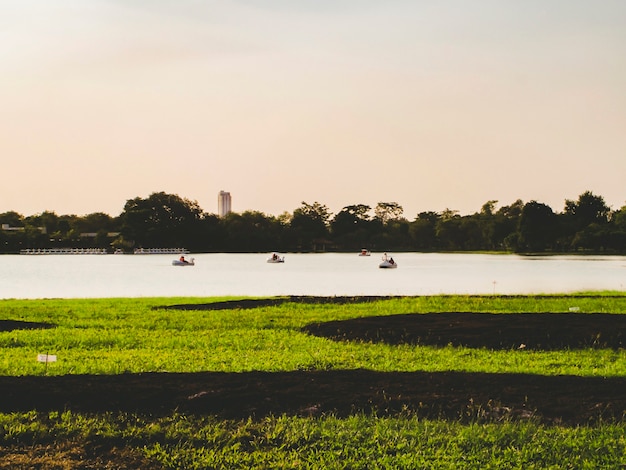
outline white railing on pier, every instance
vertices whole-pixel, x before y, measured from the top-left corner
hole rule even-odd
[[[190,252],[186,249],[182,248],[137,248],[134,250],[134,254],[185,254]]]
[[[107,254],[107,250],[103,248],[42,248],[40,249],[24,249],[20,250],[20,254],[33,255],[59,254],[84,255],[98,255]]]

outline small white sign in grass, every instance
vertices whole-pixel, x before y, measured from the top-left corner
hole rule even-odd
[[[57,361],[57,357],[58,356],[49,354],[45,353],[47,354],[38,354],[37,357],[37,361],[41,363],[45,363],[45,373],[47,374],[48,363]]]
[[[37,357],[37,361],[40,362],[47,363],[51,362],[55,362],[57,361],[57,357],[56,355],[44,354],[38,354]]]

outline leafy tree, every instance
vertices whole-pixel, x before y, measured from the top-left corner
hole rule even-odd
[[[552,248],[556,238],[557,220],[556,216],[550,207],[544,204],[535,201],[531,201],[525,204],[520,217],[519,223],[520,249],[530,251],[542,251]]]
[[[328,207],[315,201],[313,204],[309,204],[303,201],[301,207],[297,208],[294,212],[292,220],[298,217],[308,218],[309,220],[313,220],[320,227],[327,227],[329,221],[332,214],[329,211]]]
[[[481,209],[481,215],[488,216],[493,216],[494,214],[494,208],[498,201],[496,200],[492,200],[488,201],[484,204],[483,205]]]
[[[403,208],[398,203],[394,202],[379,202],[376,206],[374,210],[375,214],[375,218],[377,219],[384,225],[391,220],[397,220],[402,216],[403,212]]]
[[[409,222],[405,219],[398,218],[389,220],[383,227],[382,237],[378,239],[379,246],[388,251],[392,249],[397,250],[410,250],[413,244],[409,229],[410,227]]]
[[[369,213],[372,207],[362,204],[345,206],[340,212],[336,214],[330,224],[331,233],[336,244],[341,248],[349,250],[355,250],[369,245],[371,227]]]
[[[202,251],[222,251],[226,250],[227,239],[226,230],[223,219],[216,214],[204,214],[200,224],[200,229],[194,233],[196,243],[189,246],[200,246]]]
[[[480,250],[486,248],[485,244],[486,235],[491,237],[491,234],[485,233],[486,231],[484,227],[485,223],[479,218],[470,216],[460,217],[460,224],[459,228],[460,234],[460,240],[459,248],[463,250]]]
[[[438,245],[435,228],[440,216],[435,212],[420,212],[414,221],[409,224],[409,235],[411,238],[414,249],[425,251],[435,250]]]
[[[0,230],[0,252],[9,253],[16,252],[25,247],[26,241],[26,235],[25,231],[8,231]],[[0,224],[8,224],[11,228],[24,227],[24,217],[20,214],[14,211],[11,211],[0,214]]]
[[[597,196],[589,191],[584,191],[576,201],[570,200],[565,200],[565,207],[563,213],[559,215],[559,219],[561,230],[560,243],[565,250],[577,250],[581,249],[592,250],[598,250],[600,246],[604,245],[602,240],[608,236],[609,227],[603,227],[608,224],[611,211],[601,196]]]
[[[441,214],[440,219],[443,220],[447,220],[459,217],[459,211],[457,210],[452,210],[448,208],[446,208]]]
[[[240,214],[232,212],[226,215],[223,219],[223,224],[227,242],[227,248],[231,251],[252,252],[276,250],[281,244],[282,234],[280,222],[276,218],[257,211],[246,211]]]
[[[193,241],[193,232],[199,228],[202,215],[202,211],[196,201],[191,201],[175,195],[160,192],[151,194],[147,199],[137,198],[128,200],[120,217],[123,223],[122,234],[125,239],[134,241],[137,246],[148,247],[176,247],[188,245]]]
[[[494,212],[498,200],[489,200],[481,206],[481,211],[472,218],[477,224],[475,231],[481,232],[479,235],[474,233],[474,239],[472,243],[473,249],[485,249],[490,250],[495,249],[498,243],[495,237],[496,225],[497,219]]]
[[[298,249],[308,250],[314,249],[317,241],[322,241],[328,239],[328,224],[331,214],[326,206],[314,201],[312,205],[302,201],[302,206],[296,209],[290,222],[290,228]]]
[[[619,210],[612,213],[610,219],[610,230],[607,236],[605,243],[606,248],[618,252],[626,252],[626,206],[622,206]]]
[[[607,223],[610,212],[610,208],[606,204],[603,197],[594,195],[591,191],[586,191],[580,195],[577,201],[567,200],[566,199],[564,213],[570,216],[574,221],[574,225],[577,230],[581,229],[593,223],[602,224]]]
[[[23,227],[24,221],[24,217],[20,214],[14,211],[11,211],[0,214],[0,224],[7,224],[12,227]]]
[[[611,219],[612,223],[620,230],[626,230],[626,205],[620,208],[620,210],[616,211],[612,214]]]
[[[494,200],[489,200],[482,207],[480,213],[474,215],[480,226],[482,239],[476,249],[487,250],[511,249],[511,243],[514,239],[510,235],[516,233],[519,219],[523,206],[523,202],[519,199],[510,206],[505,206],[497,211],[495,211],[495,207],[498,201]]]
[[[524,202],[520,199],[518,199],[509,206],[503,206],[497,211],[497,215],[500,215],[509,219],[516,220],[520,217],[524,206]]]
[[[31,216],[26,218],[25,221],[26,225],[40,230],[42,227],[46,233],[52,233],[56,231],[58,226],[59,220],[59,216],[55,212],[51,211],[44,211],[43,213]]]
[[[524,205],[523,200],[519,199],[508,206],[503,206],[496,212],[493,233],[493,240],[492,247],[497,249],[502,248],[508,250],[518,251],[519,246],[519,232],[518,234],[519,221]]]
[[[452,217],[454,218],[440,219],[435,226],[435,232],[438,242],[439,247],[443,250],[459,250],[463,243],[461,229],[461,217]]]
[[[62,237],[66,236],[68,232],[72,229],[72,225],[69,219],[65,217],[60,220],[57,227],[57,231],[58,237]]]
[[[81,217],[77,217],[73,222],[73,227],[82,232],[97,232],[101,230],[106,231],[114,231],[119,230],[119,222],[108,214],[100,212],[95,212]]]

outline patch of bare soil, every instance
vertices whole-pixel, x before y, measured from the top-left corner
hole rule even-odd
[[[409,314],[363,318],[312,324],[303,329],[308,333],[337,340],[352,341],[381,342],[394,345],[403,344],[417,344],[431,346],[460,346],[472,348],[556,350],[568,349],[601,348],[620,349],[626,345],[626,315],[608,314],[547,313],[499,314],[453,312],[455,313]]]
[[[115,445],[109,444],[105,438],[100,438],[97,443],[78,439],[67,441],[56,441],[45,444],[13,445],[5,447],[0,447],[0,470],[8,469],[17,470],[21,469],[60,470],[114,469],[119,470],[125,469],[132,470],[140,469],[145,470],[155,470],[163,468],[160,463],[146,458],[139,449],[132,448],[123,442],[119,442]]]
[[[375,412],[379,417],[411,412],[421,417],[467,421],[498,421],[505,418],[518,419],[532,418],[545,423],[576,425],[600,421],[623,421],[626,411],[626,377],[615,378],[450,372],[432,373],[419,372],[403,373],[385,373],[366,370],[317,371],[224,373],[151,373],[108,376],[100,375],[72,375],[56,377],[0,377],[0,412],[67,410],[79,412],[95,412],[120,411],[164,415],[175,411],[193,414],[208,414],[223,418],[236,419],[280,414],[314,416],[330,413],[340,416],[361,412]]]

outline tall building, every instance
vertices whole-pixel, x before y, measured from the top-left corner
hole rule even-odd
[[[218,195],[218,216],[223,217],[231,212],[231,197],[230,193],[225,191],[221,190]]]

